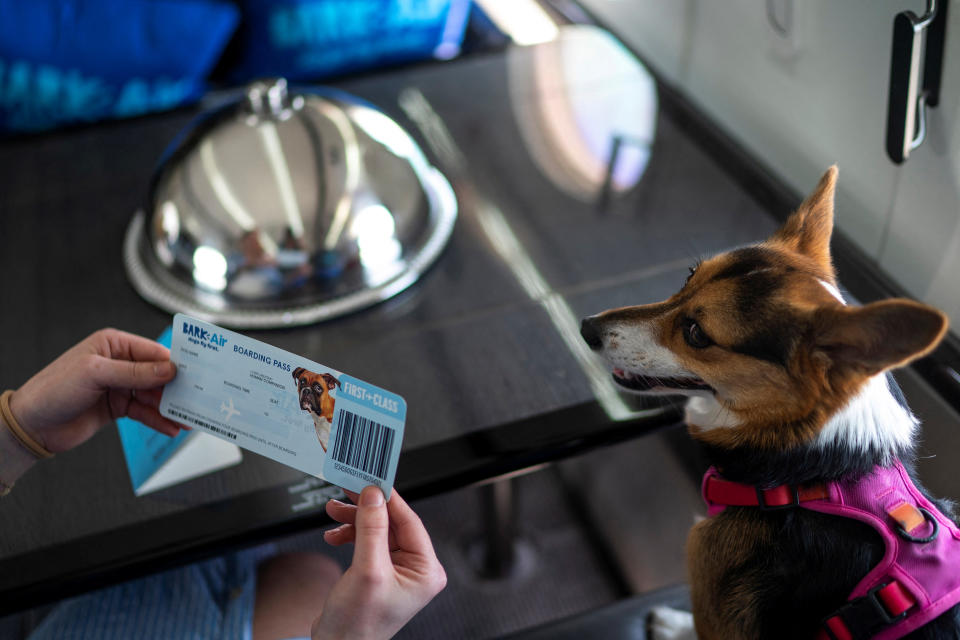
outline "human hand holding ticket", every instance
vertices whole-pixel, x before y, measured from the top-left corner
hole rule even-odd
[[[165,387],[159,409],[161,415],[223,439],[356,493],[371,484],[380,487],[389,499],[401,447],[406,410],[404,398],[323,365],[253,339],[180,313],[174,317],[170,357],[177,367],[177,377]]]
[[[438,560],[429,536],[420,519],[398,494],[386,505],[376,489],[367,489],[360,496],[348,494],[355,506],[332,500],[327,505],[327,513],[342,525],[325,533],[325,540],[334,546],[354,542],[355,548],[352,564],[327,596],[321,616],[314,621],[312,628],[312,640],[326,640],[336,638],[367,639],[390,638],[446,586],[446,572]]]

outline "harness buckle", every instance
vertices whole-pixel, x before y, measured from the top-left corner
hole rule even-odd
[[[866,596],[874,607],[880,612],[884,625],[890,625],[903,619],[907,616],[909,609],[905,610],[894,616],[889,613],[885,605],[879,596],[879,592],[889,586],[891,582],[885,582],[869,590]]]
[[[755,488],[758,506],[763,511],[771,511],[795,507],[800,505],[799,485],[782,485],[771,489],[765,490],[758,487]],[[776,492],[775,496],[786,500],[784,503],[779,500],[774,504],[769,504],[767,497],[768,492]]]
[[[844,628],[854,640],[865,640],[872,637],[880,630],[888,627],[904,619],[909,612],[909,608],[894,616],[890,614],[880,597],[879,592],[890,585],[890,581],[878,585],[869,590],[865,595],[849,602],[839,608],[822,621],[821,626],[831,640],[840,640],[829,622],[838,618]]]

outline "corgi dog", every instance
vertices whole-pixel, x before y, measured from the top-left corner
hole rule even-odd
[[[710,516],[693,526],[686,545],[693,618],[660,611],[654,625],[654,638],[763,639],[960,638],[960,533],[948,503],[929,498],[913,477],[912,464],[917,422],[888,371],[930,352],[947,332],[947,316],[932,307],[906,299],[885,300],[861,306],[847,305],[838,289],[830,252],[837,168],[831,167],[808,198],[767,241],[714,256],[697,264],[678,293],[660,303],[612,309],[584,319],[580,331],[587,344],[610,364],[616,384],[635,393],[686,395],[685,416],[689,431],[713,465],[703,483]]]

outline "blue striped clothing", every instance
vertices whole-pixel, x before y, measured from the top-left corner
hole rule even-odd
[[[274,553],[272,545],[264,546],[229,554],[184,567],[149,576],[66,600],[53,609],[31,636],[29,640],[93,640],[133,638],[140,640],[251,640],[257,564]]]

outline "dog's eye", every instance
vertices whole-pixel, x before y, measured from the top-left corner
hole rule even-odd
[[[698,349],[702,349],[710,346],[714,343],[694,320],[688,320],[684,328],[684,337],[687,343],[692,347]]]
[[[699,259],[693,266],[689,267],[689,272],[687,277],[684,283],[684,287],[690,281],[695,274],[701,263]]]

